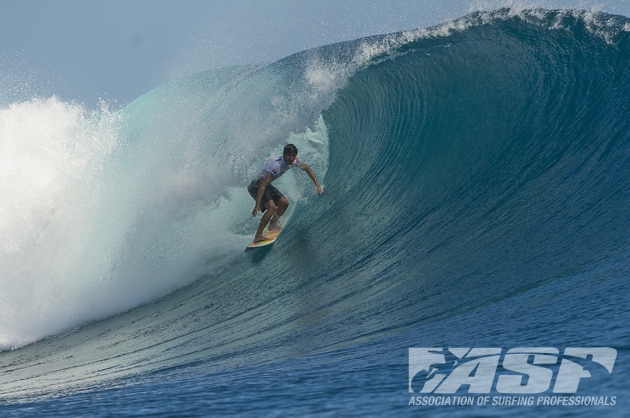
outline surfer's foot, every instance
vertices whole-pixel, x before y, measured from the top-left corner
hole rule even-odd
[[[263,236],[256,236],[253,241],[256,245],[257,244],[261,242],[269,240]]]

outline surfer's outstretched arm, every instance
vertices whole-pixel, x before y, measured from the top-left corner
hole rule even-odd
[[[323,190],[319,184],[316,176],[312,169],[305,163],[303,162],[300,166],[300,168],[306,172],[313,182],[317,190],[318,194],[322,194]]]

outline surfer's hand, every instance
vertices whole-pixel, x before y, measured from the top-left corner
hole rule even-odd
[[[255,218],[258,212],[259,212],[259,208],[258,205],[256,205],[253,210],[252,213],[252,214]]]
[[[321,186],[317,185],[319,186],[316,186],[318,194],[319,195],[321,195],[323,192],[323,188],[322,190]]]

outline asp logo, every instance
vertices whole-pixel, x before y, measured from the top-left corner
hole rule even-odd
[[[488,393],[492,390],[499,364],[503,369],[496,380],[495,390],[500,393],[519,394],[531,394],[544,392],[550,389],[554,376],[553,393],[576,393],[581,379],[591,378],[590,370],[593,363],[603,367],[608,373],[612,373],[617,354],[616,349],[605,347],[584,347],[566,348],[562,355],[557,348],[547,347],[510,348],[504,355],[502,348],[409,348],[409,393],[419,389],[419,393],[454,394],[463,386],[468,385],[468,393]]]

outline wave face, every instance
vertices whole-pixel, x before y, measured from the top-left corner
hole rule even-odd
[[[4,206],[2,277],[0,343],[4,349],[21,347],[50,335],[62,334],[0,355],[3,364],[13,370],[2,377],[1,392],[14,397],[116,385],[120,382],[207,375],[336,349],[460,315],[512,298],[549,283],[561,282],[611,266],[628,266],[629,175],[630,123],[629,21],[622,17],[576,11],[503,10],[473,14],[437,27],[363,39],[306,51],[269,65],[208,72],[158,88],[117,113],[104,110],[91,115],[54,99],[25,103],[3,110],[0,119],[7,126],[48,107],[70,121],[51,139],[58,117],[45,121],[43,138],[12,152],[29,134],[3,134],[2,164],[21,164],[2,179]],[[285,142],[294,142],[325,185],[325,193],[319,198],[304,173],[288,173],[277,186],[288,194],[293,209],[281,239],[269,249],[242,253],[256,226],[245,184],[265,158],[278,152]],[[91,322],[127,310],[113,318]]]

